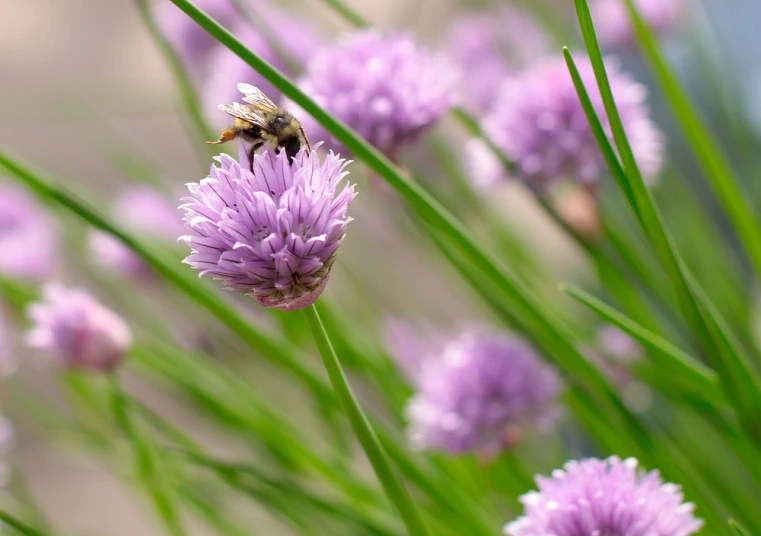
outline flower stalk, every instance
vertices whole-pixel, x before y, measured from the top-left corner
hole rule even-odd
[[[430,536],[430,531],[413,503],[409,494],[393,468],[389,459],[353,392],[328,336],[315,305],[311,305],[303,310],[313,335],[328,376],[336,394],[348,417],[352,427],[387,495],[398,511],[411,536]]]

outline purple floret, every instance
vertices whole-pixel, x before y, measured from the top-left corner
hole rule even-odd
[[[347,161],[332,153],[321,162],[316,152],[299,152],[290,164],[286,153],[267,150],[255,157],[253,173],[225,153],[215,158],[220,166],[212,166],[209,176],[200,182],[187,185],[192,196],[183,199],[184,221],[190,233],[181,238],[193,251],[184,261],[201,273],[223,281],[229,289],[248,294],[263,305],[288,310],[299,309],[312,304],[324,289],[347,225],[352,220],[346,214],[355,194],[353,185],[348,184],[336,192],[348,173],[345,169]]]
[[[605,460],[591,459],[567,462],[561,470],[555,470],[550,478],[540,476],[536,478],[539,490],[527,493],[519,499],[525,506],[524,516],[506,525],[505,533],[509,536],[685,536],[696,533],[704,522],[693,516],[694,504],[685,502],[679,486],[669,483],[664,483],[658,471],[647,472],[637,469],[637,460],[630,458],[622,461],[615,456]]]

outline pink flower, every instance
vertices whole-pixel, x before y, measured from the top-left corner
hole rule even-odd
[[[44,288],[42,301],[31,305],[27,313],[34,326],[26,333],[26,341],[28,346],[46,351],[63,367],[89,369],[103,372],[115,370],[132,344],[131,333],[127,325],[117,314],[103,306],[94,298],[83,291],[69,289],[57,284],[49,284]]]

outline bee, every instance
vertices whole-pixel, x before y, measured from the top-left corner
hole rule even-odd
[[[249,104],[243,104],[236,102],[228,104],[221,104],[217,107],[234,118],[234,123],[228,128],[223,131],[217,141],[207,141],[206,144],[222,144],[239,138],[249,145],[247,152],[250,170],[253,171],[254,153],[265,144],[278,152],[283,148],[290,160],[301,150],[305,149],[308,153],[311,148],[303,127],[293,115],[275,105],[261,90],[249,84],[239,83],[236,88],[244,95],[242,100]]]

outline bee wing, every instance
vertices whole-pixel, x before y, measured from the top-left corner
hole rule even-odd
[[[303,137],[304,142],[306,146],[307,153],[311,152],[311,146],[305,131],[303,127],[299,128],[300,133]]]
[[[256,106],[272,110],[277,110],[278,108],[276,104],[271,100],[260,90],[255,86],[245,83],[239,83],[236,88],[244,95],[243,100],[246,102]]]
[[[228,104],[222,104],[218,105],[218,109],[222,110],[233,117],[249,122],[261,128],[266,129],[267,127],[266,120],[263,114],[259,111],[250,106],[235,102]]]

